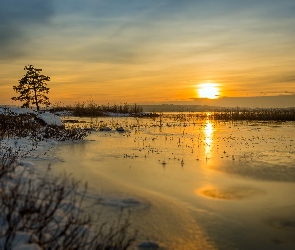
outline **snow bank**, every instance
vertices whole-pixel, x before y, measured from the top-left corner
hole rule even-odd
[[[38,238],[30,233],[18,231],[16,233],[12,243],[11,249],[16,250],[37,250],[41,249],[36,243],[38,242]],[[1,239],[1,246],[5,245],[4,244],[4,240],[6,239]]]
[[[26,158],[30,158],[31,157],[36,159],[37,155],[41,155],[44,157],[45,153],[50,149],[59,144],[58,143],[58,142],[53,139],[50,139],[39,141],[37,143],[33,141],[28,138],[11,138],[9,139],[3,139],[0,144],[2,149],[12,148],[15,152],[18,151],[20,155],[26,155],[25,159]],[[22,166],[24,166],[28,164],[30,166],[34,166],[31,164],[23,162],[24,158],[22,158]]]
[[[37,111],[31,109],[25,108],[18,108],[10,107],[0,106],[0,114],[6,113],[8,111],[14,112],[13,113],[18,115],[19,114],[37,114]]]
[[[53,114],[49,112],[42,112],[42,113],[35,110],[30,109],[26,108],[20,108],[6,107],[0,106],[0,114],[6,114],[10,112],[14,115],[27,114],[31,114],[35,115],[38,119],[42,120],[45,124],[49,125],[64,126],[64,125],[61,119],[58,115]]]
[[[54,114],[47,112],[39,114],[38,113],[37,118],[38,118],[45,122],[48,125],[62,126],[64,125],[60,117]]]

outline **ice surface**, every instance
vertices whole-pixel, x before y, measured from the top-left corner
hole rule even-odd
[[[235,186],[237,187],[220,188],[214,187],[203,188],[197,191],[197,193],[206,197],[215,199],[234,200],[245,199],[257,196],[258,195],[263,195],[264,193],[263,191],[249,187],[241,187]]]
[[[78,144],[59,144],[56,156],[64,160],[53,164],[52,171],[63,168],[67,171],[73,172],[73,177],[82,178],[94,187],[103,188],[108,194],[100,195],[99,190],[96,197],[100,208],[109,211],[119,211],[115,208],[134,208],[135,226],[166,249],[210,249],[210,242],[219,249],[264,249],[257,246],[263,246],[268,249],[275,249],[274,240],[281,243],[284,249],[294,249],[294,194],[295,130],[294,123],[283,123],[279,126],[264,124],[253,125],[245,123],[226,123],[214,121],[188,122],[169,120],[156,121],[145,119],[140,120],[122,117],[117,119],[113,118],[100,118],[99,122],[109,127],[114,128],[121,126],[128,129],[131,133],[92,133],[89,138],[94,140]],[[277,207],[285,207],[290,216],[284,217],[285,212],[277,212]],[[197,243],[205,242],[202,248]],[[287,242],[292,242],[288,248]],[[143,236],[141,240],[148,239]]]
[[[149,238],[165,249],[276,249],[275,242],[281,242],[282,249],[294,249],[294,211],[295,173],[294,169],[295,155],[295,129],[294,122],[274,123],[270,122],[253,124],[245,122],[223,122],[211,120],[180,120],[175,116],[170,119],[139,119],[122,117],[118,118],[99,118],[98,123],[112,128],[121,127],[126,128],[131,133],[92,133],[89,138],[93,141],[73,146],[61,146],[57,154],[64,158],[64,162],[58,163],[55,169],[62,167],[69,169],[76,176],[82,176],[89,186],[102,188],[107,195],[97,195],[102,210],[114,214],[120,207],[135,208],[133,221],[142,234],[139,242]],[[286,208],[286,212],[277,211],[277,207]],[[128,195],[112,195],[112,193],[127,193]],[[142,200],[147,201],[148,206],[142,206]],[[287,212],[291,215],[283,217]],[[84,118],[91,123],[90,119]]]

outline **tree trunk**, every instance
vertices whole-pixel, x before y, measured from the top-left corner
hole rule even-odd
[[[38,103],[36,90],[35,83],[35,81],[33,86],[35,87],[33,87],[34,91],[35,103],[36,103],[37,111],[39,111],[39,107]]]

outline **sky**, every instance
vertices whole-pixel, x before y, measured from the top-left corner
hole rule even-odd
[[[43,69],[42,73],[51,77],[48,87],[50,88],[49,97],[52,103],[72,104],[92,100],[99,104],[130,103],[158,103],[196,100],[198,96],[197,86],[206,83],[212,83],[219,87],[219,97],[242,97],[280,95],[295,95],[295,0],[249,0],[245,1],[233,0],[108,0],[0,0],[0,104],[15,104],[11,97],[19,95],[12,89],[25,74],[24,66],[31,64]]]

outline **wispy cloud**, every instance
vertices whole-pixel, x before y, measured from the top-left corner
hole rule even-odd
[[[36,0],[28,0],[24,1],[20,0],[12,0],[10,1],[0,0],[0,59],[5,60],[17,57],[21,55],[23,51],[23,47],[27,45],[26,44],[31,38],[30,36],[31,30],[40,25],[46,23],[53,14],[53,8],[51,0],[44,1]]]

